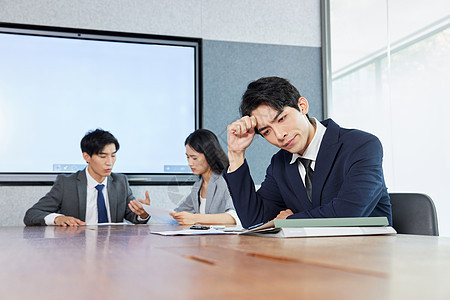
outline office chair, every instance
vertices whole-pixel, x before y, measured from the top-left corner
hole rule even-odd
[[[432,200],[428,195],[417,193],[389,193],[392,206],[392,214],[393,226],[397,233],[402,234],[428,235],[435,236],[439,236],[438,227],[437,216],[434,204]]]

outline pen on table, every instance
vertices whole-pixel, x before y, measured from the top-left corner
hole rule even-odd
[[[247,230],[250,230],[258,227],[264,224],[264,222],[248,227]]]

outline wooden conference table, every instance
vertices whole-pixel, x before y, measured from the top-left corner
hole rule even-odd
[[[149,234],[150,228],[157,230],[174,228],[153,225],[114,225],[71,228],[49,227],[0,227],[0,294],[3,299],[257,299],[450,299],[450,238],[406,235],[386,236],[299,238],[287,239],[234,235],[196,236],[162,236]]]

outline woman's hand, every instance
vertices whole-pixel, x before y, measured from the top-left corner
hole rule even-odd
[[[181,225],[191,225],[197,223],[197,218],[196,214],[191,213],[183,211],[178,213],[174,212],[169,214]]]

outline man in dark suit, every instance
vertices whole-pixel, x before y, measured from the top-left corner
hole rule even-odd
[[[85,134],[81,142],[83,157],[88,165],[85,169],[70,175],[59,175],[50,191],[26,212],[24,219],[25,225],[49,225],[70,226],[114,222],[122,222],[124,218],[133,223],[147,223],[150,217],[145,211],[140,203],[134,198],[125,175],[112,173],[112,169],[116,159],[116,153],[120,147],[116,138],[109,132],[98,129]]]
[[[223,172],[229,188],[238,215],[244,227],[248,227],[274,219],[386,216],[391,224],[391,206],[384,180],[382,165],[383,152],[381,143],[374,135],[358,130],[341,128],[331,119],[320,122],[308,116],[308,101],[299,94],[298,90],[285,79],[276,77],[266,77],[250,83],[242,98],[240,109],[243,117],[229,125],[227,129],[228,139],[228,153],[230,164],[229,168]],[[245,150],[252,143],[255,133],[259,133],[268,141],[281,149],[273,156],[260,189],[256,192],[245,157]]]

